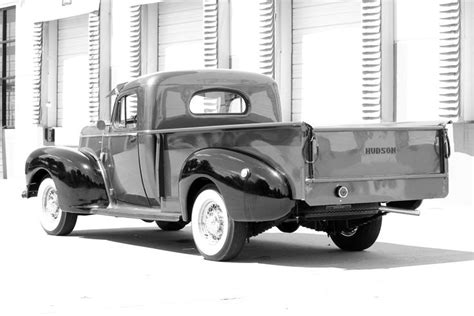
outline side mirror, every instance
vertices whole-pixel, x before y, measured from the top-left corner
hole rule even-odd
[[[101,120],[100,120],[98,121],[97,122],[96,127],[100,130],[105,130],[106,126],[106,125],[105,121]]]

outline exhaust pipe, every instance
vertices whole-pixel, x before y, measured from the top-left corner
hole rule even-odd
[[[379,211],[389,213],[394,213],[408,215],[418,216],[420,215],[420,211],[418,210],[413,210],[397,208],[385,206],[380,206],[378,209]]]

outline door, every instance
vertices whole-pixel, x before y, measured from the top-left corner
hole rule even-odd
[[[292,66],[292,121],[304,121],[312,125],[319,125],[355,123],[362,121],[362,52],[361,1],[324,1],[294,0],[292,14],[292,33],[293,43]]]
[[[162,71],[203,68],[204,67],[203,58],[203,7],[201,1],[184,1],[180,2],[160,2],[158,8],[158,70]]]
[[[149,206],[148,200],[145,193],[142,180],[139,161],[137,130],[137,114],[136,107],[138,100],[138,95],[136,91],[128,91],[121,94],[117,99],[112,117],[111,125],[103,140],[104,144],[101,156],[109,179],[109,184],[112,191],[112,198],[118,202],[122,202],[144,206]]]
[[[89,101],[89,70],[88,51],[89,47],[88,43],[89,39],[88,34],[88,14],[58,20],[57,27],[58,36],[57,43],[57,126],[61,128],[57,133],[56,138],[56,144],[60,145],[77,146],[77,137],[83,127],[89,124],[89,111],[88,107]]]

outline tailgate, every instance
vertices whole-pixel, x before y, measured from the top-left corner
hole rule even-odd
[[[427,125],[392,124],[388,125],[359,126],[336,128],[314,128],[314,155],[312,173],[307,177],[306,186],[306,199],[310,205],[351,203],[381,202],[441,197],[447,195],[447,161],[448,151],[446,131],[444,125]],[[340,185],[349,188],[349,196],[344,199],[339,198],[335,192]]]

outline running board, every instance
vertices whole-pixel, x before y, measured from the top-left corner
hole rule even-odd
[[[418,216],[420,215],[420,211],[418,210],[412,210],[406,209],[396,208],[385,206],[380,206],[378,209],[379,211],[387,213],[394,213],[408,215]]]
[[[114,205],[107,208],[93,208],[89,211],[92,214],[130,218],[146,220],[159,220],[164,221],[177,222],[181,220],[181,213],[161,213],[159,209],[155,209],[143,207],[135,206]]]

